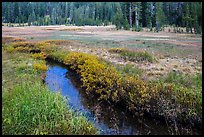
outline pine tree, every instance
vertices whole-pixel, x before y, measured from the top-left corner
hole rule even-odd
[[[165,24],[165,19],[166,21],[165,16],[163,10],[163,6],[162,2],[156,2],[155,7],[155,11],[156,25],[156,31],[158,32],[163,25]]]

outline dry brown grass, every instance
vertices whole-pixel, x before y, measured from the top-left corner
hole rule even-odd
[[[57,45],[66,45],[77,41],[74,40],[47,40],[43,42]]]
[[[76,31],[83,30],[85,29],[79,28],[67,28],[65,29],[61,29],[58,31]]]
[[[25,39],[17,37],[2,37],[2,44],[15,42],[19,42],[26,41]]]

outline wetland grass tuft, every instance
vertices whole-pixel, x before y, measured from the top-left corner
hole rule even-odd
[[[153,62],[154,60],[153,56],[148,53],[149,52],[143,51],[133,51],[121,48],[112,48],[108,50],[110,51],[109,52],[113,53],[117,53],[125,60],[136,62],[142,62],[144,61]]]
[[[78,116],[69,109],[64,98],[58,93],[53,93],[48,90],[41,82],[37,81],[35,82],[23,82],[15,86],[12,90],[8,92],[4,91],[3,95],[2,118],[2,130],[3,134],[8,134],[12,135],[17,134],[41,134],[39,135],[46,134],[97,134],[97,129],[93,127],[93,123],[88,122],[84,116]]]

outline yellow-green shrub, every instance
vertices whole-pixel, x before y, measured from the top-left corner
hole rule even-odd
[[[202,112],[202,92],[196,92],[195,90],[186,88],[187,87],[179,87],[175,85],[174,85],[173,89],[173,93],[176,99],[176,103],[181,104],[183,106],[188,108],[189,109],[189,113],[190,115],[195,114],[201,114]]]
[[[112,53],[120,53],[126,50],[122,48],[110,48],[108,51]]]
[[[5,48],[6,51],[10,53],[14,51],[15,50],[13,46],[9,45],[6,45]]]
[[[44,52],[49,53],[55,50],[56,50],[56,49],[55,45],[53,45],[45,41],[41,41],[43,42],[39,42],[35,45],[36,47],[37,48]]]
[[[101,96],[98,98],[107,100],[110,99],[113,101],[118,101],[119,99],[120,86],[119,86],[122,82],[122,80],[115,68],[106,66],[105,64],[101,63],[97,57],[83,53],[75,52],[70,52],[65,58],[64,63],[67,65],[71,66],[70,68],[78,73],[81,77],[82,85],[86,90],[87,93],[92,93]]]
[[[39,53],[36,53],[32,54],[32,57],[38,59],[45,59],[46,58],[46,54],[43,52]]]
[[[128,101],[130,101],[136,105],[138,104],[143,105],[145,104],[145,102],[149,101],[150,98],[148,85],[143,81],[141,79],[134,77],[132,77],[128,76],[130,77],[125,77],[124,83],[125,82],[123,85],[125,90],[128,97]]]
[[[28,47],[15,47],[15,51],[24,52],[30,52],[31,49]]]
[[[21,47],[25,47],[32,48],[36,45],[34,43],[30,42],[14,42],[16,43],[12,43],[12,45],[14,48]]]
[[[51,44],[60,45],[70,44],[71,43],[75,41],[73,40],[45,40],[47,41],[43,41],[43,42]]]
[[[29,52],[34,49],[35,49],[35,43],[27,42],[16,42],[9,45],[13,47],[15,51],[22,52]]]
[[[44,61],[39,61],[41,62],[34,63],[33,66],[35,69],[45,71],[48,69]]]

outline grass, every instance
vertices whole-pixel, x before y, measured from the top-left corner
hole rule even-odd
[[[49,58],[53,58],[52,59],[61,63],[63,63],[64,59],[68,53],[68,52],[56,50],[57,51],[50,52],[48,56]]]
[[[101,99],[107,101],[112,101],[113,103],[122,102],[129,110],[133,112],[138,111],[142,113],[145,112],[151,113],[172,120],[181,121],[194,126],[194,123],[198,123],[199,127],[201,127],[202,115],[201,117],[202,111],[202,79],[201,74],[197,76],[192,76],[179,75],[171,73],[165,78],[161,79],[157,81],[146,81],[142,80],[140,76],[144,73],[139,69],[130,65],[113,67],[110,63],[105,63],[100,59],[94,56],[83,53],[77,52],[62,52],[62,49],[58,49],[56,45],[51,45],[45,42],[42,42],[35,45],[41,50],[49,57],[55,60],[65,64],[78,73],[82,82],[82,86],[88,94],[96,94],[98,99]],[[153,57],[149,54],[144,52],[136,52],[124,49],[117,48],[113,48],[108,51],[111,52],[116,53],[129,60],[134,61],[153,61]],[[5,44],[3,48],[6,48]]]
[[[65,100],[59,93],[53,93],[48,90],[41,82],[38,81],[34,82],[24,82],[17,85],[9,92],[4,91],[3,98],[2,119],[3,123],[2,124],[2,128],[3,134],[17,135],[20,134],[31,134],[31,135],[35,134],[39,135],[46,134],[78,134],[82,135],[87,134],[96,134],[97,130],[94,127],[93,123],[87,122],[87,120],[84,116],[77,115],[70,110],[68,107]]]
[[[188,88],[192,88],[202,90],[200,89],[202,86],[202,74],[191,75],[185,74],[179,74],[175,72],[170,72],[168,75],[160,79],[164,82],[167,83],[172,83],[177,84],[181,86],[184,86]]]
[[[73,112],[66,103],[66,100],[58,93],[53,93],[44,85],[42,83],[40,76],[45,70],[40,67],[35,69],[35,64],[37,64],[43,68],[44,68],[42,60],[39,60],[31,57],[29,54],[16,52],[8,53],[3,46],[2,51],[2,114],[2,134],[7,135],[28,134],[28,135],[61,134],[78,134],[82,135],[87,134],[99,134],[98,130],[94,127],[93,123],[88,121],[84,116],[78,113]]]
[[[109,52],[112,53],[117,53],[125,60],[127,60],[135,62],[142,62],[144,61],[153,62],[154,59],[153,56],[148,53],[149,52],[143,51],[133,51],[121,48],[113,48],[109,49]]]
[[[24,41],[26,40],[22,38],[12,37],[4,37],[2,38],[2,42],[3,44],[7,43],[18,42]]]
[[[64,28],[66,29],[61,29],[58,31],[74,31],[83,30],[85,29],[79,28]]]
[[[137,76],[141,77],[144,71],[141,69],[135,66],[128,64],[124,65],[117,65],[115,66],[118,72],[119,71],[122,75],[126,76],[124,75]]]
[[[163,77],[158,80],[152,82],[167,84],[166,88],[164,87],[162,92],[161,96],[157,99],[161,100],[161,98],[166,99],[164,100],[169,100],[173,101],[173,102],[178,105],[169,104],[167,105],[163,102],[162,106],[167,108],[169,108],[165,110],[168,112],[167,110],[174,109],[174,114],[170,114],[172,118],[176,117],[180,117],[179,119],[186,122],[187,123],[190,121],[191,124],[195,126],[196,124],[200,126],[201,128],[202,114],[202,74],[193,75],[183,74],[179,74],[175,72],[170,72],[168,75]],[[167,95],[164,95],[162,95],[162,94],[166,94]],[[167,91],[168,93],[169,94],[168,96]],[[157,105],[160,106],[162,105]]]

